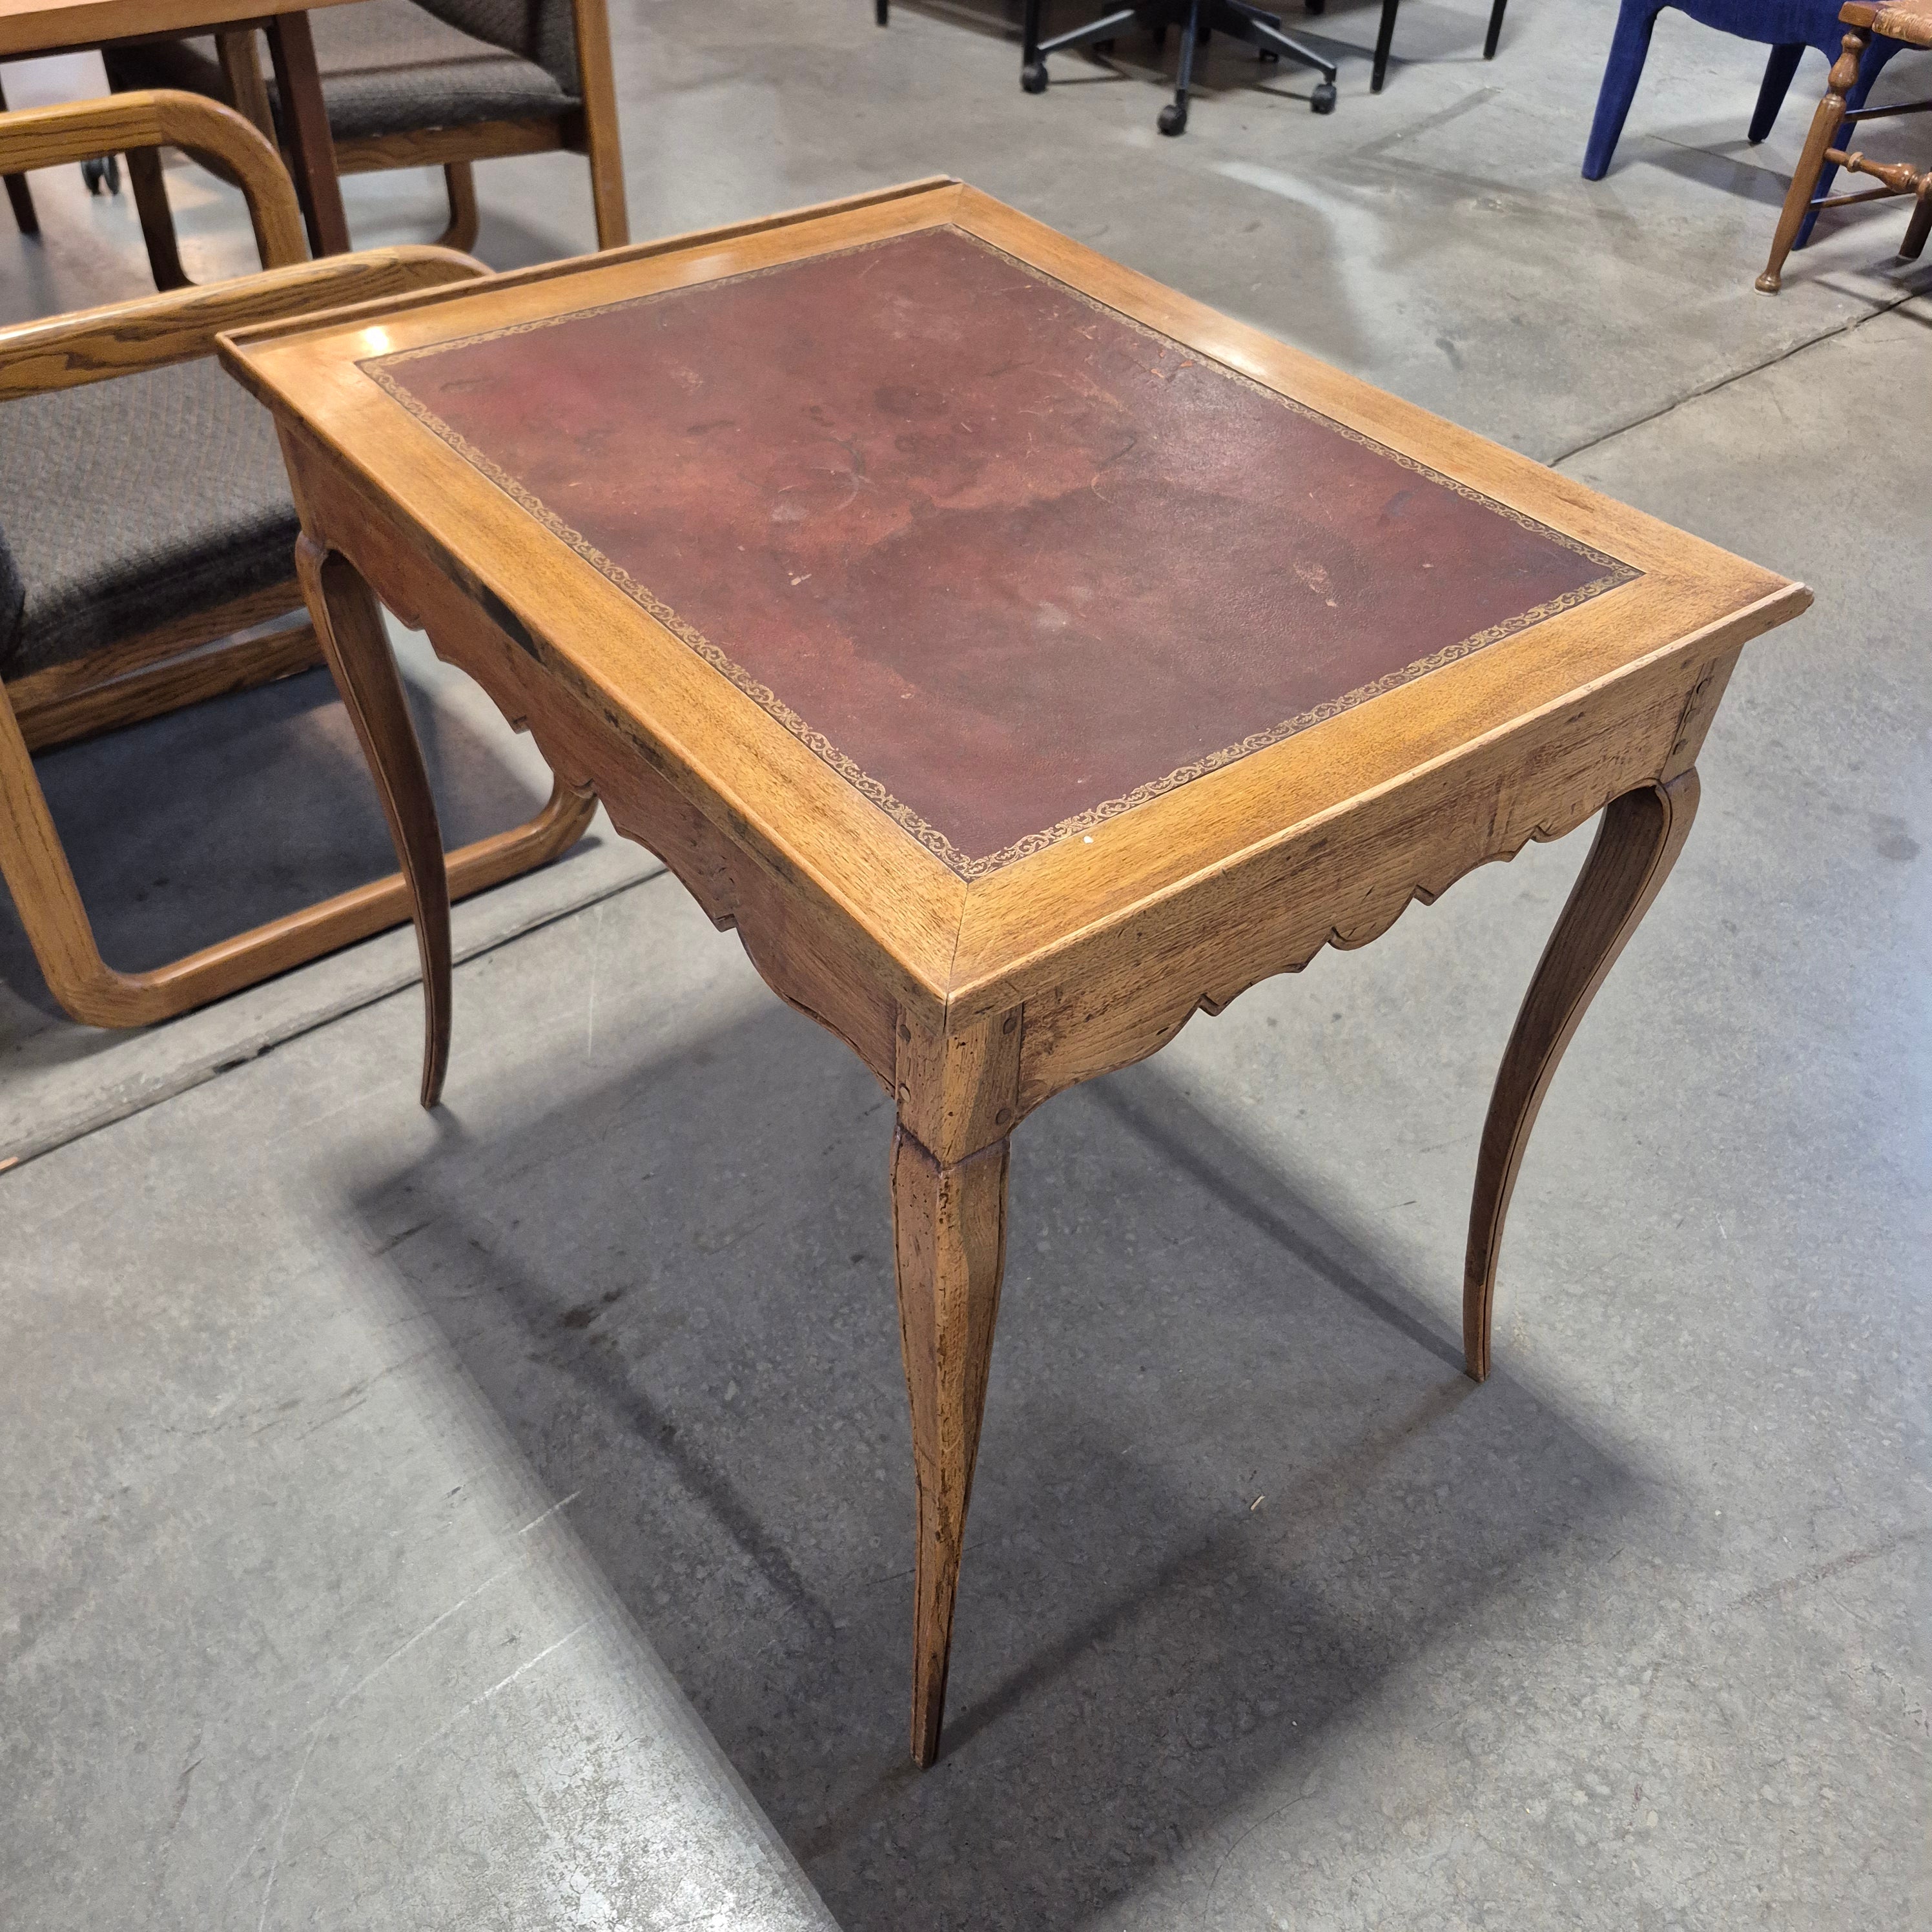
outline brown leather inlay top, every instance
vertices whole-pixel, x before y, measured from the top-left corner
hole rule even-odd
[[[964,877],[980,874],[1628,580],[1636,572],[1151,332],[955,229],[944,228],[364,363],[375,380]]]

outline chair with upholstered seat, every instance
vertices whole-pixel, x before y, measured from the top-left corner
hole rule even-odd
[[[358,0],[358,4],[318,8],[310,16],[339,173],[436,165],[445,170],[450,218],[440,244],[459,250],[472,246],[478,226],[472,164],[487,158],[563,149],[587,154],[598,247],[620,246],[629,240],[605,0]],[[110,83],[118,88],[169,88],[201,94],[238,110],[272,137],[281,112],[272,80],[262,74],[257,33],[250,31],[126,44],[106,52]],[[182,285],[170,218],[156,165],[130,166],[158,286]]]
[[[1643,70],[1657,17],[1668,4],[1700,24],[1768,46],[1770,50],[1746,139],[1755,145],[1768,136],[1806,47],[1816,47],[1828,64],[1838,56],[1842,31],[1838,24],[1838,0],[1622,0],[1582,165],[1584,178],[1598,181],[1607,172]],[[1866,53],[1850,98],[1850,106],[1859,108],[1879,74],[1900,45],[1895,40],[1875,38]]]
[[[163,143],[184,148],[240,182],[253,216],[265,272],[232,280],[0,328],[0,872],[52,992],[73,1018],[103,1027],[145,1024],[220,996],[410,918],[410,902],[400,874],[337,896],[149,973],[121,974],[103,962],[34,766],[32,753],[310,668],[325,650],[310,623],[274,625],[305,609],[296,568],[298,523],[271,419],[212,360],[217,332],[485,274],[471,259],[431,248],[392,248],[308,262],[292,185],[268,143],[240,116],[196,96],[134,92],[98,101],[0,116],[0,174],[58,165],[106,152],[150,152]],[[452,887],[472,892],[542,863],[572,844],[588,821],[592,804],[560,789],[538,818],[449,856]]]

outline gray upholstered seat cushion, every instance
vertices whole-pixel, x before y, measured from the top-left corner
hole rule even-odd
[[[482,24],[505,28],[552,9],[520,0],[433,0],[433,9],[407,0],[359,0],[359,4],[315,9],[310,15],[332,134],[343,140],[494,120],[554,117],[578,104],[550,69],[518,51],[467,33],[441,15],[477,16]],[[196,37],[122,46],[106,54],[110,78],[116,88],[170,87],[226,99],[226,91],[212,38]],[[574,88],[574,45],[567,38],[569,8],[563,4],[568,60],[559,70]],[[531,31],[526,43],[556,54],[552,41]]]
[[[25,592],[11,650],[7,649],[0,590],[0,673],[11,679],[60,663],[292,578],[298,524],[270,416],[210,360],[204,360],[0,404],[0,526]]]

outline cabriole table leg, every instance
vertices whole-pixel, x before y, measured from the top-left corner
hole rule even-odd
[[[304,533],[296,546],[298,571],[315,629],[375,782],[413,904],[425,994],[425,1049],[421,1097],[424,1108],[434,1108],[440,1100],[448,1064],[452,1005],[452,948],[448,882],[434,801],[406,697],[373,592],[350,562]]]
[[[1511,1193],[1538,1110],[1560,1059],[1588,1005],[1674,866],[1694,817],[1700,790],[1694,769],[1667,782],[1625,793],[1605,808],[1594,842],[1537,969],[1504,1052],[1480,1142],[1466,1262],[1463,1328],[1467,1372],[1480,1382],[1490,1370],[1491,1320],[1498,1251]]]

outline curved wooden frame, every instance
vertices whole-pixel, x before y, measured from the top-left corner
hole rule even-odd
[[[124,974],[103,960],[33,765],[32,752],[294,674],[321,662],[328,643],[310,622],[206,652],[208,643],[304,606],[303,590],[293,581],[167,624],[88,657],[0,686],[0,869],[50,990],[70,1016],[87,1024],[127,1028],[163,1020],[405,921],[412,915],[410,890],[399,872],[266,924],[152,971]],[[251,277],[0,328],[0,400],[112,378],[211,354],[218,331],[326,310],[485,275],[482,264],[443,250],[407,247],[272,268]],[[536,818],[448,855],[446,891],[454,898],[474,893],[550,860],[580,837],[595,809],[595,799],[560,784]],[[180,128],[170,104],[182,100],[227,132],[235,122],[280,173],[280,162],[239,117],[193,96],[171,96],[163,126]],[[50,110],[70,148],[101,129],[100,104],[82,104],[86,112]],[[54,130],[34,129],[36,154],[58,147]]]
[[[94,100],[10,111],[0,119],[0,176],[22,173],[118,151],[134,155],[172,146],[208,162],[237,184],[245,197],[262,266],[276,268],[304,261],[308,253],[302,214],[292,182],[277,150],[242,115],[203,97],[175,90],[150,90],[116,94]]]
[[[1478,1166],[1464,1309],[1468,1372],[1487,1373],[1491,1298],[1505,1208],[1539,1102],[1586,1005],[1662,883],[1689,827],[1697,754],[1743,644],[1806,608],[1810,592],[1414,408],[1132,273],[956,182],[940,179],[371,308],[350,325],[271,326],[224,341],[228,365],[278,412],[302,518],[333,612],[338,676],[356,692],[418,910],[426,982],[424,1103],[436,1101],[448,1055],[451,976],[435,825],[394,664],[380,633],[357,614],[369,592],[422,619],[439,652],[477,678],[511,722],[528,728],[560,782],[599,796],[618,831],[655,850],[784,1000],[844,1040],[894,1098],[893,1234],[917,1497],[912,1752],[922,1765],[938,1752],[954,1600],[1004,1254],[1008,1139],[1021,1118],[1066,1088],[1155,1052],[1197,1011],[1217,1012],[1249,985],[1303,965],[1325,945],[1360,946],[1468,871],[1605,814],[1603,830],[1526,998],[1498,1081]],[[1627,564],[1629,579],[1473,653],[982,876],[962,878],[354,365],[360,362],[950,224],[1348,428]]]

